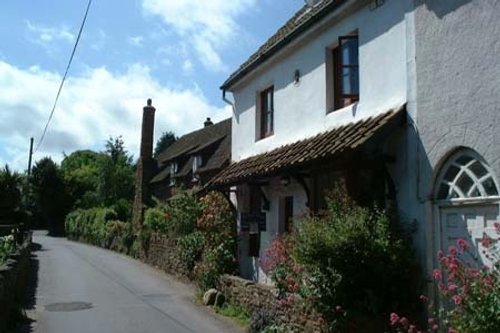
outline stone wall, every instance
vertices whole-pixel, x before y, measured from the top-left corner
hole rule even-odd
[[[149,243],[147,248],[147,252],[140,255],[140,259],[146,263],[178,277],[189,278],[191,274],[185,268],[182,262],[179,249],[177,245],[177,240],[164,235],[156,234],[152,234],[149,239]]]
[[[30,236],[14,254],[10,255],[8,260],[0,268],[0,332],[4,332],[11,316],[18,307],[23,303],[29,280],[30,264],[30,253],[31,237]]]
[[[317,318],[313,315],[307,314],[300,308],[291,306],[285,306],[278,301],[277,294],[277,289],[272,286],[257,283],[234,276],[226,275],[221,277],[219,288],[226,298],[226,301],[232,305],[243,309],[252,315],[256,313],[265,314],[272,317],[273,320],[279,323],[287,323],[289,332],[322,332],[324,331]]]

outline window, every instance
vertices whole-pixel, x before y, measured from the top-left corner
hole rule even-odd
[[[259,98],[260,96],[260,138],[264,138],[272,135],[274,130],[274,88],[272,85],[271,87],[261,92]]]
[[[202,165],[202,157],[199,155],[197,155],[193,157],[193,163],[192,167],[193,177],[197,172],[198,168]]]
[[[352,104],[359,100],[359,59],[358,50],[359,48],[357,35],[351,35],[339,37],[338,45],[332,50],[333,70],[333,108],[334,110],[342,108]]]
[[[490,167],[478,154],[470,150],[462,150],[452,156],[443,167],[438,178],[439,185],[437,189],[437,200],[447,200],[471,198],[479,198],[494,197],[499,195],[497,185]]]
[[[171,186],[175,186],[176,182],[175,181],[175,175],[178,171],[178,164],[176,162],[172,162],[170,165],[170,184]]]

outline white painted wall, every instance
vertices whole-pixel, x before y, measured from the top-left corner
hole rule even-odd
[[[326,19],[324,24],[306,37],[283,50],[232,89],[235,102],[235,114],[233,118],[232,137],[232,159],[236,161],[305,138],[341,125],[379,113],[406,102],[407,98],[407,77],[406,28],[405,15],[409,0],[386,0],[384,5],[373,11],[367,6],[342,19]],[[347,34],[355,30],[359,32],[360,101],[355,105],[327,114],[326,91],[326,49],[336,42],[339,36]],[[258,92],[274,84],[274,135],[256,142],[256,104]],[[301,72],[300,84],[295,84],[293,78],[296,68]]]

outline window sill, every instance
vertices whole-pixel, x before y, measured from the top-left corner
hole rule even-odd
[[[273,136],[274,134],[274,132],[272,132],[264,136],[257,138],[256,141],[257,142],[264,140]]]
[[[333,114],[340,111],[352,110],[356,110],[357,107],[359,103],[359,101],[353,103],[348,105],[341,108],[335,109],[328,109],[326,113],[328,115]]]

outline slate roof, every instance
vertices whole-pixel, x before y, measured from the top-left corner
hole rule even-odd
[[[200,153],[204,150],[212,147],[215,151],[210,156],[198,170],[199,173],[216,170],[221,168],[230,161],[231,145],[231,117],[218,123],[205,127],[182,136],[158,156],[157,160],[160,172],[155,175],[151,181],[151,183],[161,182],[171,176],[169,165],[171,161],[182,159],[183,163],[179,166],[179,170],[174,177],[180,177],[187,176],[192,168],[192,162],[193,156]]]
[[[253,54],[222,84],[221,89],[227,89],[281,49],[299,36],[332,11],[348,0],[320,0],[317,4],[312,7],[305,5],[273,35]]]
[[[311,162],[325,158],[333,158],[345,151],[356,149],[371,138],[375,134],[388,124],[404,120],[405,110],[405,106],[400,107],[370,118],[342,126],[326,132],[321,133],[309,138],[302,140],[280,147],[268,152],[247,158],[237,162],[234,162],[224,169],[215,177],[211,181],[206,184],[206,188],[212,188],[226,186],[240,183],[253,178],[272,175],[289,168],[299,167]]]
[[[160,153],[157,159],[160,165],[162,165],[182,155],[193,153],[207,146],[207,143],[214,143],[225,138],[226,137],[231,135],[231,118],[227,119],[215,124],[187,134],[181,137],[164,151],[165,152]]]

